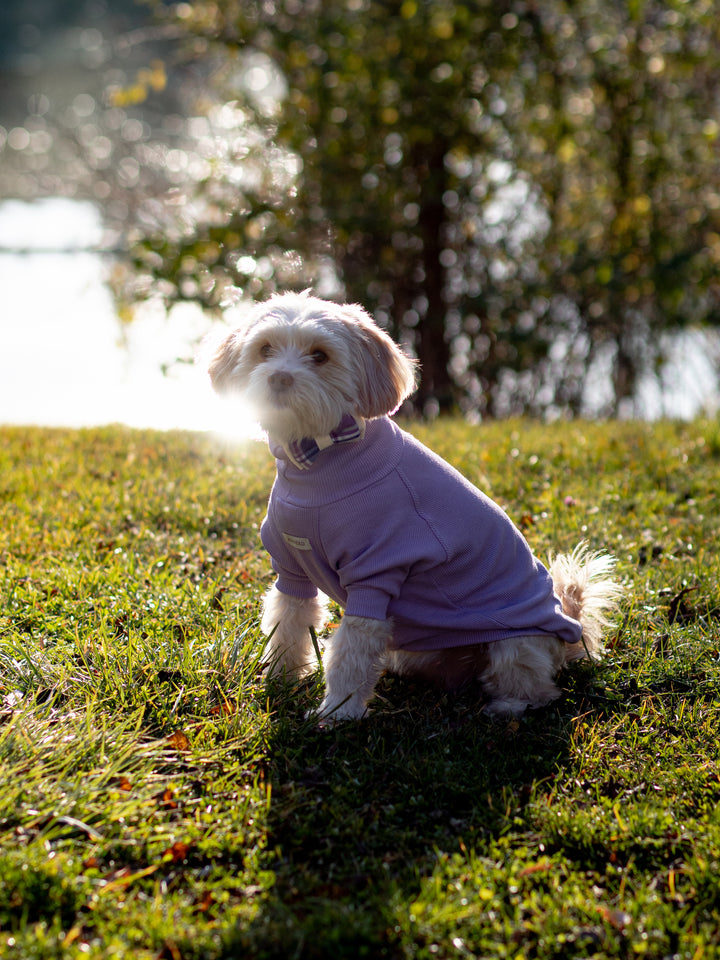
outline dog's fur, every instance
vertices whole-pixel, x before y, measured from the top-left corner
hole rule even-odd
[[[329,303],[306,294],[281,294],[256,307],[245,325],[224,339],[210,364],[211,381],[218,392],[240,392],[272,440],[281,443],[327,435],[347,413],[366,420],[394,412],[415,388],[415,365],[359,306]],[[363,717],[379,676],[387,669],[403,675],[421,675],[452,691],[472,680],[479,681],[489,701],[484,710],[493,715],[520,715],[526,708],[545,705],[560,695],[554,679],[566,662],[582,657],[599,658],[603,652],[602,637],[621,590],[612,577],[614,560],[605,554],[591,554],[583,544],[572,553],[555,557],[549,567],[555,590],[567,614],[582,623],[583,643],[570,644],[545,634],[426,652],[391,649],[392,621],[345,615],[323,653],[326,690],[319,717],[339,719]],[[323,596],[306,600],[291,598],[272,586],[265,598],[261,629],[270,637],[263,657],[269,672],[299,678],[315,670],[316,661],[310,628],[321,629],[328,617]]]

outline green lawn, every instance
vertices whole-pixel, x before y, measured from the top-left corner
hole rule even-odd
[[[2,428],[0,441],[0,957],[284,958],[720,957],[720,554],[720,424],[494,424],[472,427],[450,420],[415,431],[507,509],[541,557],[584,540],[615,553],[627,593],[602,665],[580,664],[563,676],[564,698],[509,725],[489,722],[470,694],[450,698],[418,683],[384,678],[370,720],[320,732],[304,716],[319,694],[317,679],[293,689],[265,686],[257,670],[259,600],[272,578],[257,535],[274,469],[262,443],[233,448],[199,436],[110,429],[81,431]]]

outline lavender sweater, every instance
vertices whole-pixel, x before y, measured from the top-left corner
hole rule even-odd
[[[383,620],[394,618],[393,646],[410,650],[431,650],[533,634],[553,634],[573,644],[581,639],[581,624],[564,614],[546,568],[534,558],[526,541],[499,506],[474,487],[462,475],[387,418],[368,421],[364,438],[324,449],[307,469],[300,469],[276,447],[277,472],[261,534],[266,549],[270,552],[280,591],[296,598],[313,598],[318,589],[344,607],[347,614]]]

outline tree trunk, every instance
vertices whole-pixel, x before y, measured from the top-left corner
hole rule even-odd
[[[441,262],[441,254],[444,247],[446,212],[443,196],[447,187],[447,175],[444,162],[446,147],[436,145],[415,163],[416,176],[421,187],[418,229],[422,243],[422,271],[424,276],[423,289],[427,302],[427,308],[418,325],[417,353],[421,366],[421,384],[414,401],[420,412],[431,413],[433,407],[440,413],[449,412],[454,407],[455,393],[449,369],[450,347],[446,335],[445,271]]]

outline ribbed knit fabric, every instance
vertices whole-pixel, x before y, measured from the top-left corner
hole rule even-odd
[[[581,624],[564,614],[546,568],[533,556],[527,542],[500,507],[474,487],[461,474],[385,417],[367,422],[364,438],[322,450],[308,469],[298,469],[278,445],[271,444],[278,472],[260,534],[278,575],[277,589],[296,598],[312,598],[318,589],[344,607],[347,614],[394,621],[394,646],[411,650],[431,650],[532,634],[551,633],[570,643],[581,640]]]

